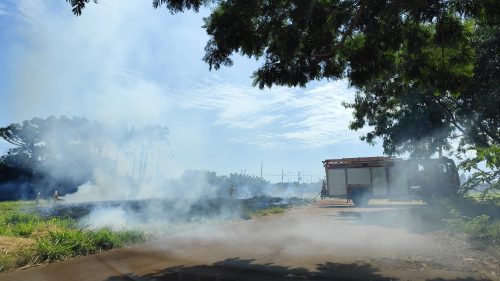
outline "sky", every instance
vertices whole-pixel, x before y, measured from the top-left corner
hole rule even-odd
[[[69,4],[61,0],[0,0],[0,127],[35,117],[47,117],[51,115],[82,116],[97,120],[134,126],[153,124],[167,126],[170,130],[170,143],[173,154],[170,168],[165,173],[172,176],[180,175],[186,169],[212,170],[220,174],[242,172],[260,176],[261,163],[264,177],[274,182],[281,181],[282,170],[286,181],[296,181],[300,171],[303,181],[315,181],[325,176],[321,160],[348,157],[381,156],[383,151],[380,145],[371,146],[358,139],[364,131],[349,131],[348,126],[353,113],[342,106],[343,101],[352,101],[356,92],[344,81],[317,81],[309,83],[306,88],[275,87],[263,90],[252,87],[252,73],[261,63],[255,59],[235,55],[233,67],[209,71],[208,65],[201,60],[208,37],[202,27],[203,17],[208,15],[208,9],[195,13],[190,11],[173,15],[165,8],[156,9],[146,0],[103,0],[96,4],[91,3],[79,18],[73,15]],[[10,146],[0,141],[0,153]]]

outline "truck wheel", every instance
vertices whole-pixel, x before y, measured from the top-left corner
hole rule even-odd
[[[367,205],[370,198],[366,191],[360,190],[353,190],[351,194],[351,198],[354,204],[355,205],[361,207],[365,206]]]

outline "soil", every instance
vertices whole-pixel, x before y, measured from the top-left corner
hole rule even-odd
[[[461,239],[448,237],[441,232],[439,216],[433,208],[422,204],[407,204],[373,205],[366,208],[357,208],[342,201],[325,200],[308,206],[291,209],[283,214],[244,221],[236,221],[213,225],[205,225],[191,231],[173,234],[144,244],[97,254],[0,274],[0,280],[28,281],[33,280],[104,280],[108,281],[129,280],[433,280],[499,280],[500,263],[496,252],[475,250]]]

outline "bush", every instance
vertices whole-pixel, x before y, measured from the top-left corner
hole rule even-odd
[[[500,240],[500,204],[497,198],[493,197],[488,200],[479,200],[476,198],[468,196],[458,196],[443,203],[448,213],[448,218],[445,218],[444,220],[449,230],[454,234],[465,234],[474,242],[499,244]]]
[[[483,242],[487,242],[495,244],[500,242],[500,222],[492,220],[489,216],[485,215],[482,215],[472,218],[465,217],[461,218],[457,218],[445,219],[448,226],[453,233],[463,233],[473,240]]]

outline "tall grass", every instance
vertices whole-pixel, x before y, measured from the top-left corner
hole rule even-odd
[[[133,243],[141,242],[146,239],[145,235],[141,232],[136,230],[127,230],[113,231],[108,228],[105,228],[94,231],[90,231],[74,229],[68,229],[50,232],[45,236],[37,240],[33,248],[31,253],[29,253],[30,263],[47,262],[64,259],[74,256],[92,254],[101,251],[117,248]]]
[[[51,230],[57,229],[72,228],[76,227],[76,222],[70,219],[56,218],[43,218],[36,214],[30,213],[25,213],[14,211],[8,211],[0,215],[0,235],[28,238],[34,236],[38,237]]]
[[[129,230],[125,229],[118,231],[114,231],[109,228],[103,228],[96,230],[88,230],[79,228],[76,222],[72,219],[58,218],[43,218],[36,214],[13,211],[8,211],[0,215],[0,236],[24,237],[32,239],[35,242],[29,247],[23,249],[19,255],[15,257],[9,256],[0,256],[0,266],[3,270],[14,265],[20,266],[25,265],[64,259],[74,256],[92,254],[101,251],[122,247],[129,244],[145,241],[147,237],[144,233],[138,230]]]

